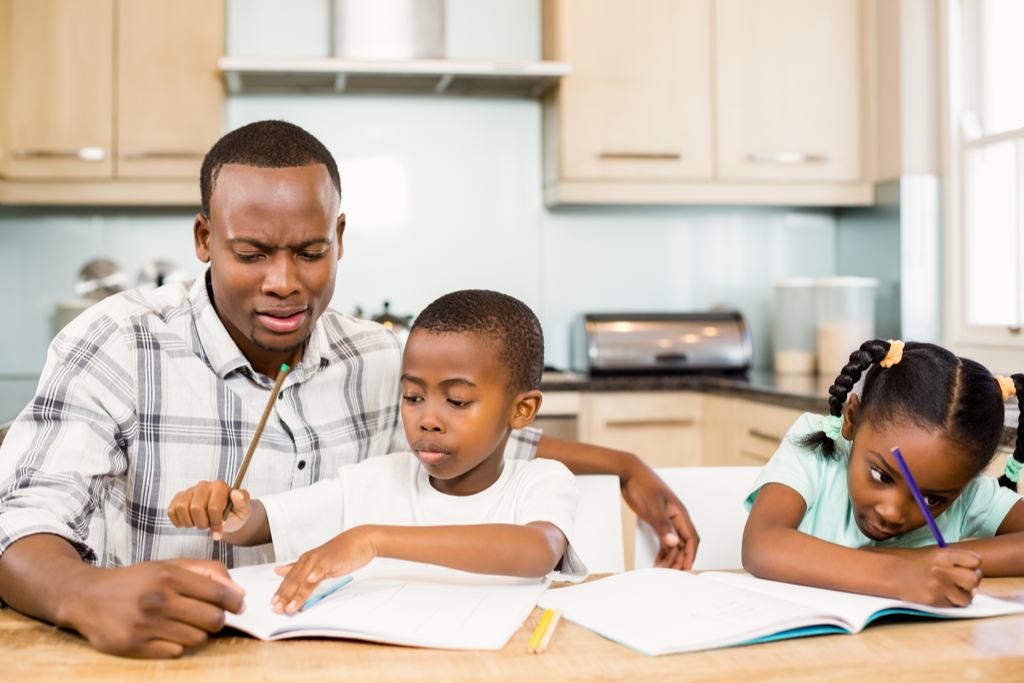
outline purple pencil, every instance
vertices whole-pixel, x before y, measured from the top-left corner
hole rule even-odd
[[[939,547],[946,548],[947,546],[926,502],[911,473],[899,449],[895,447],[890,450],[895,457],[909,488],[919,507]]]

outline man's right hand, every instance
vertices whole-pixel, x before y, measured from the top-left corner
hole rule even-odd
[[[10,545],[0,557],[0,598],[16,610],[57,625],[79,631],[96,649],[112,654],[136,657],[174,657],[205,642],[208,635],[223,628],[225,610],[240,614],[244,609],[244,590],[232,581],[224,565],[217,561],[175,560],[147,562],[123,568],[110,569],[94,567],[83,562],[77,551],[66,539],[51,534],[38,534],[22,538]]]
[[[209,633],[214,633],[223,628],[226,610],[237,614],[244,611],[244,590],[231,580],[224,565],[217,561],[171,560],[142,563],[119,569],[94,569],[79,588],[78,595],[58,619],[80,632],[97,650],[122,656],[156,658],[178,657],[188,648],[197,648],[205,643]]]
[[[179,528],[188,528],[209,529],[213,540],[221,540],[224,533],[232,533],[243,527],[251,512],[250,499],[247,491],[240,489],[232,490],[225,481],[204,481],[176,494],[168,507],[168,515],[172,523]],[[230,494],[233,509],[224,521],[223,514]]]

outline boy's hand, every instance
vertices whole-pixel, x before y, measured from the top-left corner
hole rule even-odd
[[[355,527],[337,536],[323,545],[305,553],[294,563],[276,567],[275,572],[285,577],[272,600],[273,611],[279,614],[284,613],[293,614],[298,612],[317,586],[326,578],[346,575],[368,564],[377,554],[366,527]]]
[[[232,491],[226,482],[220,480],[211,482],[202,482],[175,495],[168,508],[168,515],[174,526],[181,528],[210,529],[213,540],[220,540],[224,533],[231,533],[241,528],[248,519],[251,513],[250,497],[247,491],[238,489]],[[223,512],[227,505],[229,492],[232,500],[232,510],[227,519],[223,521]]]
[[[649,467],[636,459],[637,465],[631,469],[629,476],[620,478],[623,498],[633,511],[652,526],[658,534],[660,547],[655,560],[656,566],[677,569],[690,569],[695,558],[700,538],[689,517],[684,505],[661,478]]]
[[[970,604],[982,579],[980,556],[970,551],[938,548],[937,546],[926,549],[915,549],[903,554],[906,560],[906,570],[900,577],[900,599],[938,607],[962,607]]]

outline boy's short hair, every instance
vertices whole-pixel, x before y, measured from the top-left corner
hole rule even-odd
[[[211,197],[221,168],[227,164],[237,164],[261,168],[287,168],[324,164],[341,197],[340,175],[335,160],[327,148],[314,136],[300,127],[281,120],[263,120],[246,125],[224,135],[205,156],[200,175],[200,186],[203,215],[209,218]]]
[[[544,346],[542,329],[538,319],[529,307],[514,297],[490,290],[461,290],[442,296],[427,306],[415,319],[411,331],[421,330],[437,333],[473,334],[494,339],[502,346],[500,355],[509,372],[509,389],[513,394],[539,389],[544,362]]]

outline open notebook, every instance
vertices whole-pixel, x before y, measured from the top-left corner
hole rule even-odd
[[[353,581],[308,610],[292,616],[273,614],[270,601],[282,579],[274,573],[272,564],[231,570],[230,574],[246,591],[246,611],[241,615],[228,614],[226,624],[265,640],[311,636],[348,638],[403,645],[445,649],[500,650],[531,613],[551,580],[478,575],[429,565],[391,560],[375,559],[367,566],[353,573]]]
[[[622,574],[581,585],[548,591],[539,602],[542,608],[560,608],[564,618],[649,656],[678,653],[827,633],[857,633],[875,619],[892,613],[953,618],[975,618],[1024,613],[1024,606],[978,594],[970,606],[963,608],[935,608],[908,602],[769,581],[741,574],[709,572],[696,575],[665,569],[647,569]]]

